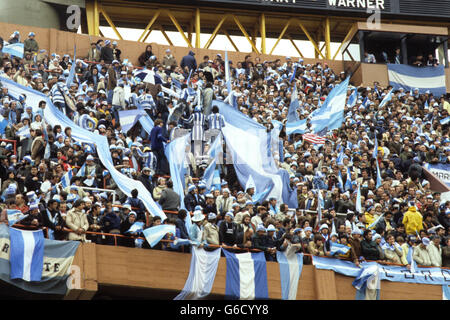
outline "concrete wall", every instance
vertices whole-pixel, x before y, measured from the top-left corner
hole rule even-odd
[[[81,268],[81,289],[71,290],[66,299],[90,299],[97,291],[101,292],[101,287],[107,287],[118,294],[125,292],[133,297],[140,298],[146,288],[150,293],[152,290],[169,292],[169,297],[173,298],[182,290],[189,273],[191,254],[132,248],[105,246],[92,244],[82,244],[78,250],[73,263]],[[328,270],[319,270],[310,265],[305,265],[299,282],[297,300],[354,300],[356,291],[352,284],[353,278],[340,275]],[[442,300],[442,290],[441,286],[399,283],[386,281],[381,281],[381,299],[398,300]],[[267,262],[267,269],[269,299],[281,299],[281,290],[279,268],[278,264],[274,262]],[[221,257],[211,294],[218,298],[223,298],[225,293],[226,275],[226,259]],[[158,299],[158,296],[150,296],[150,298]],[[135,291],[129,289],[135,287]]]
[[[37,26],[45,28],[60,28],[60,24],[59,15],[56,9],[52,5],[38,0],[2,0],[0,3],[0,21],[2,22],[13,23],[30,26]],[[13,32],[10,32],[6,35],[2,26],[0,29],[2,38],[8,37]]]

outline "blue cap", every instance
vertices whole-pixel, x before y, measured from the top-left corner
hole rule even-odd
[[[262,231],[266,232],[266,229],[263,224],[259,224],[261,225],[258,225],[256,230],[257,232]]]
[[[228,212],[224,215],[226,216],[230,216],[233,220],[234,218],[234,214],[232,212]]]
[[[268,232],[276,231],[276,229],[272,224],[268,226],[267,231]]]

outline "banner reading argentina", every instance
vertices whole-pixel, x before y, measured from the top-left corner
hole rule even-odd
[[[448,164],[425,164],[424,167],[428,170],[435,176],[443,182],[449,187],[450,187],[450,165]]]
[[[11,250],[10,231],[7,225],[0,224],[0,280],[26,291],[41,294],[65,295],[68,291],[68,281],[70,269],[72,265],[73,259],[80,242],[76,241],[60,241],[44,239],[43,257],[42,264],[42,274],[39,281],[36,281],[32,275],[27,282],[27,277],[21,276],[15,279],[10,279],[13,277],[11,272],[11,264],[16,262],[11,261]],[[15,261],[21,266],[26,270],[26,253],[27,249],[25,249],[22,256],[23,261]],[[28,247],[24,242],[24,247]],[[30,267],[33,268],[33,262]],[[17,253],[15,257],[17,260]]]

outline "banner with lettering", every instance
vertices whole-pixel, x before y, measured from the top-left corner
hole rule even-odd
[[[440,164],[427,164],[423,166],[428,170],[435,176],[443,182],[449,187],[450,187],[450,164],[442,164],[438,163]]]
[[[435,267],[433,268],[416,268],[414,273],[409,270],[405,267],[395,266],[390,266],[378,264],[380,280],[385,280],[395,282],[426,284],[437,285],[450,285],[450,269],[443,269]],[[357,277],[361,271],[361,268],[357,267],[353,262],[336,259],[324,258],[313,256],[313,264],[317,269],[332,270],[337,273],[342,274],[346,276]],[[361,266],[363,266],[368,263],[362,261]]]

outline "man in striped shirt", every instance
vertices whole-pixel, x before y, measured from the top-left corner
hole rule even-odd
[[[205,140],[205,135],[204,128],[206,120],[204,115],[201,111],[201,106],[196,106],[192,115],[188,119],[182,118],[186,124],[192,124],[191,139],[193,143],[194,156],[197,161],[202,156],[203,152],[203,144]]]
[[[53,104],[62,112],[65,112],[67,108],[64,107],[66,106],[65,99],[63,95],[64,94],[69,95],[69,91],[65,83],[65,78],[62,74],[58,79],[58,82],[54,84],[50,91]]]
[[[145,91],[139,98],[140,107],[143,109],[151,109],[152,119],[155,120],[156,114],[156,105],[148,87]]]
[[[210,133],[211,139],[211,143],[214,142],[215,138],[219,135],[222,129],[225,125],[225,120],[223,116],[219,113],[219,109],[215,104],[212,109],[212,114],[209,115],[207,119],[208,121],[208,126]]]

